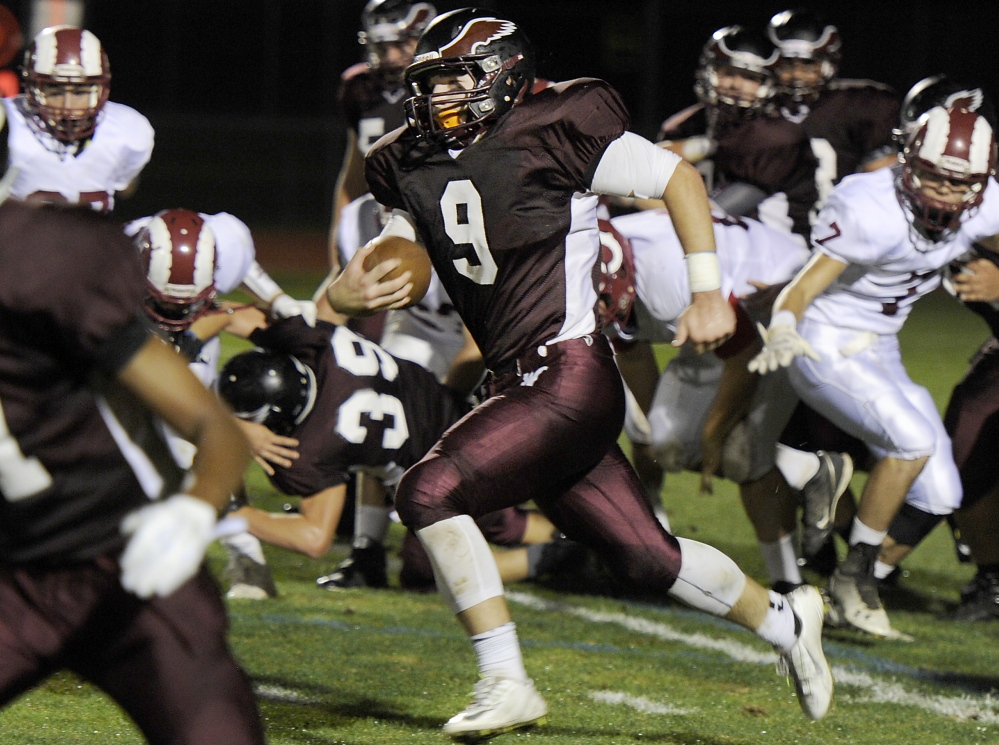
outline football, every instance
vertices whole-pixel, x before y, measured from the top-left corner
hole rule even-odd
[[[382,280],[393,280],[405,271],[410,271],[413,287],[406,307],[416,304],[426,295],[431,279],[432,265],[425,249],[417,243],[398,236],[390,236],[375,239],[376,244],[374,250],[364,259],[363,268],[368,272],[381,262],[398,257],[402,262],[398,268],[390,271]]]

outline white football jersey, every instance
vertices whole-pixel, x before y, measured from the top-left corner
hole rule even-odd
[[[645,211],[613,218],[610,223],[631,243],[635,267],[637,337],[654,343],[672,340],[676,320],[691,301],[683,250],[668,213],[662,209]],[[714,233],[722,280],[722,293],[726,297],[732,294],[742,298],[757,290],[750,282],[754,281],[769,285],[789,280],[808,259],[810,252],[788,234],[773,229],[753,219],[731,216],[719,211],[713,211]]]
[[[9,164],[18,171],[10,193],[17,199],[88,204],[96,210],[107,211],[113,209],[115,192],[125,189],[138,175],[151,157],[154,141],[154,129],[143,115],[123,104],[107,102],[102,110],[92,137],[78,153],[30,124],[24,95],[3,99],[9,125]]]
[[[247,225],[231,214],[224,212],[213,214],[198,213],[213,232],[216,242],[216,266],[214,280],[219,296],[233,291],[242,283],[255,259],[255,248],[251,232]],[[148,223],[151,217],[143,217],[129,222],[123,229],[128,236],[133,237]]]
[[[884,168],[873,172],[848,176],[833,190],[812,231],[812,242],[817,250],[849,266],[805,311],[804,318],[831,325],[882,334],[897,333],[909,314],[914,302],[940,285],[942,269],[953,261],[970,258],[974,241],[999,233],[999,185],[990,177],[981,206],[964,220],[960,227],[937,242],[928,241],[915,233],[910,212],[900,204],[896,192],[894,171]]]

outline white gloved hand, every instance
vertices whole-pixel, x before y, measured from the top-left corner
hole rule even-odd
[[[793,325],[780,324],[774,325],[767,329],[758,324],[759,331],[764,343],[763,349],[748,364],[748,370],[762,375],[777,370],[782,367],[788,367],[796,356],[806,356],[816,361],[821,359],[807,340],[800,336]]]
[[[314,327],[317,319],[317,308],[315,303],[311,301],[297,300],[286,294],[282,293],[271,302],[270,309],[271,316],[276,319],[282,319],[297,316],[301,316],[310,327]]]
[[[122,534],[130,537],[120,560],[122,586],[143,599],[154,595],[167,596],[198,572],[208,545],[212,540],[217,516],[214,507],[200,499],[183,494],[176,494],[162,501],[140,508],[125,517],[121,525]]]

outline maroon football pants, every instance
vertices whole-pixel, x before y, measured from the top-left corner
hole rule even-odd
[[[546,347],[544,357],[535,350],[519,359],[518,369],[493,378],[485,401],[450,429],[428,455],[405,474],[397,490],[396,507],[404,523],[414,531],[462,513],[475,517],[530,500],[568,537],[595,550],[621,578],[649,590],[669,591],[681,566],[677,539],[665,532],[654,516],[636,474],[616,443],[624,418],[624,390],[609,344],[603,336],[579,338]]]
[[[265,742],[250,682],[235,661],[226,641],[227,617],[216,583],[205,569],[168,597],[141,600],[121,588],[117,564],[106,556],[93,561],[55,569],[0,568],[0,707],[60,669],[69,669],[104,690],[134,721],[149,742],[156,745],[258,745]]]
[[[954,388],[944,418],[945,427],[952,440],[954,459],[959,471],[963,489],[962,507],[968,508],[991,491],[999,482],[999,470],[997,466],[996,453],[999,446],[999,340],[990,339],[979,351],[962,381]]]

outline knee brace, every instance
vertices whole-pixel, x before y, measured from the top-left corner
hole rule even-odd
[[[919,544],[939,523],[945,516],[932,514],[924,511],[905,502],[889,526],[888,535],[897,543],[904,546],[914,547]]]
[[[503,596],[503,586],[495,560],[480,530],[469,515],[458,515],[441,521],[415,531],[430,558],[439,592],[453,614],[457,614],[494,597]]]
[[[726,616],[741,596],[746,586],[746,576],[734,561],[721,551],[699,542],[677,537],[681,550],[682,564],[676,581],[669,594],[692,607],[720,617]]]

